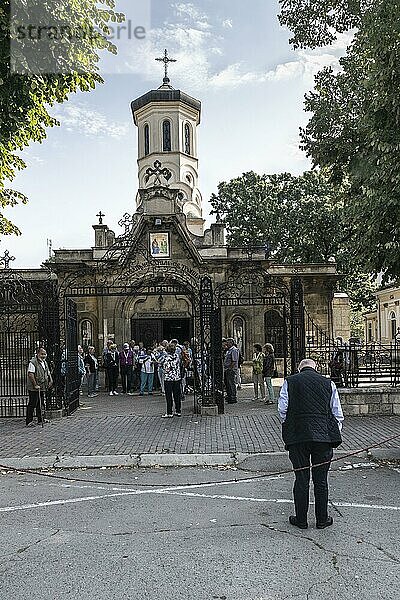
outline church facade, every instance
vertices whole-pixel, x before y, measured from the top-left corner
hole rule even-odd
[[[277,265],[266,256],[263,248],[246,249],[229,247],[225,244],[224,225],[218,221],[205,230],[199,185],[197,132],[201,117],[201,102],[179,90],[174,90],[166,77],[162,86],[145,94],[132,102],[133,121],[138,130],[138,190],[134,215],[126,214],[120,223],[125,227],[125,234],[117,238],[100,217],[100,223],[94,226],[93,248],[77,251],[55,250],[51,265],[62,289],[77,302],[79,322],[79,342],[85,345],[89,342],[98,347],[110,338],[119,343],[133,339],[147,344],[175,337],[182,342],[196,336],[196,316],[201,276],[209,275],[222,308],[222,330],[224,335],[236,337],[246,359],[251,357],[253,343],[271,341],[277,348],[277,356],[283,360],[290,330],[290,290],[294,279],[300,280],[306,309],[311,319],[332,337],[349,337],[348,315],[343,295],[334,296],[337,278],[335,264]]]
[[[93,246],[87,249],[71,250],[60,249],[39,269],[23,276],[37,279],[48,278],[56,282],[61,311],[67,301],[75,306],[77,342],[84,346],[94,345],[99,354],[109,338],[120,344],[132,340],[149,345],[165,339],[194,340],[204,348],[222,336],[235,338],[247,362],[251,361],[253,344],[271,342],[276,350],[278,370],[284,375],[295,370],[297,360],[304,357],[306,344],[312,345],[319,335],[348,339],[350,335],[348,302],[344,294],[335,294],[338,278],[335,264],[276,264],[262,248],[236,248],[226,246],[224,224],[218,220],[206,229],[203,217],[203,204],[199,181],[198,130],[201,119],[201,102],[185,93],[172,87],[166,74],[162,86],[134,100],[131,105],[134,125],[138,128],[138,187],[135,212],[126,212],[120,222],[125,231],[118,237],[103,220],[105,215],[98,213],[99,222],[93,226]],[[244,376],[250,377],[251,365],[244,366]]]

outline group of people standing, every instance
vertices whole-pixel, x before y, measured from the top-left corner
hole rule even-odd
[[[123,394],[133,395],[136,391],[140,397],[146,393],[152,396],[154,387],[159,385],[162,393],[166,397],[167,409],[164,417],[181,416],[181,405],[185,392],[189,390],[188,381],[193,361],[193,352],[188,341],[181,345],[177,339],[165,340],[146,349],[142,343],[124,343],[120,351],[113,341],[109,340],[102,354],[102,365],[106,373],[105,381],[109,396],[119,396],[118,386],[120,380]],[[97,396],[99,361],[95,355],[95,350],[93,346],[89,346],[85,356],[83,349],[79,347],[80,364],[79,369],[82,376],[82,381],[86,377],[89,398]],[[171,412],[174,403],[175,413]]]
[[[269,342],[262,346],[257,343],[253,345],[252,370],[252,375],[254,387],[254,401],[260,400],[268,404],[273,404],[275,401],[272,382],[272,378],[278,376],[276,366],[273,346]],[[228,338],[223,340],[223,347],[224,357],[223,361],[224,371],[224,381],[226,393],[226,400],[228,404],[237,403],[237,390],[240,386],[241,382],[240,368],[243,361],[243,357],[233,338]],[[266,389],[268,393],[266,397]]]

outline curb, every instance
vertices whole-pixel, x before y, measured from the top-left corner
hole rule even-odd
[[[15,469],[65,469],[127,467],[135,468],[166,467],[231,467],[249,471],[265,471],[290,467],[287,452],[251,453],[231,452],[233,453],[207,454],[150,454],[83,456],[60,456],[56,455],[15,458],[0,458],[0,464]],[[400,448],[378,448],[368,452],[364,451],[350,458],[355,459],[400,460]],[[335,451],[335,456],[346,455],[353,451]]]

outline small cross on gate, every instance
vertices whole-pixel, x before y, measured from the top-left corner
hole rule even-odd
[[[105,215],[105,213],[104,215],[100,209],[100,212],[96,215],[99,219],[99,225],[102,225],[103,223],[103,218]]]
[[[15,257],[10,255],[8,250],[5,250],[3,257],[0,257],[0,264],[2,264],[4,269],[6,270],[10,269],[10,262],[15,260]]]
[[[168,64],[170,63],[177,62],[177,60],[168,57],[168,52],[166,48],[164,52],[164,57],[160,58],[156,58],[155,60],[159,62],[164,62],[165,74],[163,81],[163,82],[167,84],[171,82],[168,76]]]
[[[118,223],[119,226],[125,228],[125,236],[129,231],[133,221],[132,217],[129,213],[125,213],[122,218]]]

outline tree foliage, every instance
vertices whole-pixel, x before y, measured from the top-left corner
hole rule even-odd
[[[273,260],[282,263],[326,263],[334,258],[342,278],[339,285],[341,290],[349,294],[353,312],[358,315],[371,305],[373,292],[375,288],[372,277],[361,271],[356,252],[355,237],[356,233],[347,215],[346,200],[348,194],[347,185],[333,186],[324,171],[313,170],[297,177],[287,173],[271,175],[259,175],[253,172],[249,172],[228,182],[219,183],[217,194],[213,194],[210,201],[214,212],[227,227],[227,241],[230,246],[256,247],[270,244]]]
[[[213,213],[218,213],[227,228],[228,243],[232,245],[259,246],[269,243],[273,249],[274,258],[279,261],[302,262],[327,262],[332,256],[336,257],[343,244],[343,240],[348,238],[351,233],[345,225],[343,214],[343,193],[332,186],[320,171],[311,171],[297,177],[288,173],[269,175],[259,175],[253,172],[245,173],[240,177],[219,184],[217,194],[213,194],[210,201],[213,208]]]
[[[281,0],[281,21],[295,33],[292,42],[296,47],[313,47],[333,41],[335,33],[357,26],[353,41],[341,63],[341,72],[335,73],[328,67],[316,76],[315,89],[306,96],[305,109],[313,113],[307,127],[301,131],[302,145],[315,165],[326,169],[332,181],[348,185],[346,204],[348,216],[355,230],[357,243],[356,250],[359,261],[366,271],[383,272],[386,280],[400,276],[400,40],[400,3],[394,0],[336,0],[316,0],[311,3],[301,0]]]
[[[64,39],[46,49],[54,54],[48,58],[52,65],[58,64],[60,71],[48,73],[34,69],[34,64],[28,62],[26,74],[17,74],[11,69],[12,53],[19,50],[11,46],[13,31],[13,23],[10,12],[10,0],[3,0],[0,10],[0,234],[19,233],[18,228],[5,217],[1,210],[8,206],[13,206],[20,201],[24,203],[28,200],[23,194],[8,187],[18,172],[26,166],[19,153],[33,141],[42,142],[46,137],[46,128],[60,124],[48,113],[48,108],[55,104],[65,102],[71,93],[79,91],[89,91],[103,81],[98,72],[99,51],[105,50],[116,54],[116,48],[107,38],[110,22],[121,22],[124,16],[114,11],[114,0],[66,0],[60,3],[53,0],[41,0],[37,5],[40,9],[41,22],[47,24],[58,22],[67,23],[72,31],[81,30],[96,32],[96,34],[74,41]],[[31,23],[30,4],[22,0],[13,0],[18,6],[20,18],[25,18],[25,23]],[[23,55],[23,46],[19,48]]]

